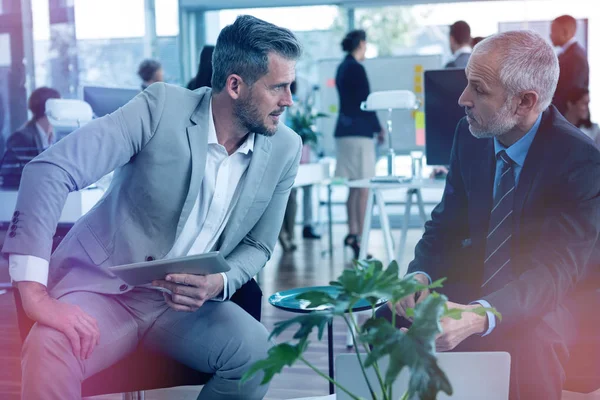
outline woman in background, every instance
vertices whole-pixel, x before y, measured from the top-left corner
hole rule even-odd
[[[197,74],[194,78],[191,79],[187,85],[188,90],[193,90],[197,89],[201,87],[212,87],[211,81],[213,69],[212,66],[212,57],[215,46],[207,45],[203,47],[200,55],[200,59]]]
[[[590,98],[588,89],[584,88],[574,88],[568,93],[567,100],[567,108],[564,116],[569,122],[577,127],[589,137],[593,140],[596,146],[600,147],[600,129],[596,123],[592,123],[591,120],[589,106]]]
[[[347,55],[337,69],[336,84],[339,96],[340,110],[335,130],[337,157],[336,176],[345,178],[349,180],[370,179],[375,175],[375,149],[373,141],[374,134],[379,133],[378,139],[381,144],[385,137],[385,131],[381,128],[375,112],[367,112],[360,109],[361,102],[365,101],[370,92],[369,84],[365,68],[360,64],[364,60],[367,44],[365,30],[355,30],[348,33],[341,44],[343,50]],[[347,203],[348,224],[349,232],[343,243],[353,249],[355,258],[358,258],[359,252],[360,235],[363,229],[363,224],[368,196],[368,188],[350,188]]]

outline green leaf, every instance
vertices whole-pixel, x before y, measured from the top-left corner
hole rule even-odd
[[[471,312],[481,316],[485,316],[487,312],[491,312],[501,321],[503,316],[494,308],[487,308],[482,306],[471,309],[465,310],[457,308],[448,309],[446,305],[443,316],[457,320],[461,319],[463,313],[467,312]]]
[[[437,364],[435,356],[435,339],[441,332],[439,320],[443,313],[447,298],[433,293],[415,307],[413,324],[406,334],[398,330],[387,321],[380,318],[370,319],[363,325],[360,340],[371,345],[371,351],[365,361],[365,366],[370,366],[385,356],[389,356],[389,365],[385,375],[385,385],[391,385],[397,378],[403,368],[408,367],[410,371],[409,391],[409,398],[416,394],[418,398],[426,400],[436,398],[438,392],[443,391],[448,394],[452,395],[452,388],[446,376]]]
[[[322,340],[324,331],[328,324],[333,318],[333,311],[325,311],[323,312],[314,312],[306,314],[302,314],[289,320],[277,322],[270,336],[270,339],[278,336],[294,324],[298,324],[300,325],[293,338],[302,341],[306,341],[314,328],[318,328],[318,339]]]
[[[269,349],[267,358],[254,363],[242,377],[241,382],[245,383],[255,375],[263,370],[264,374],[261,384],[265,384],[271,381],[275,374],[277,374],[281,372],[284,366],[291,366],[300,358],[308,345],[309,341],[302,341],[296,345],[292,345],[285,343],[279,344]]]

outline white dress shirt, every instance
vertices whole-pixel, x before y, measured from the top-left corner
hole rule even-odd
[[[566,52],[568,48],[572,46],[573,44],[577,42],[577,39],[574,37],[569,40],[562,46],[558,48],[557,55],[557,56],[562,54]]]
[[[208,135],[208,145],[205,172],[199,194],[181,233],[164,259],[204,253],[214,248],[230,217],[240,195],[240,191],[246,171],[249,165],[254,147],[254,133],[250,133],[244,142],[233,154],[229,155],[224,146],[218,144],[212,111],[212,99],[209,108]],[[9,270],[12,281],[32,281],[47,285],[49,265],[47,261],[38,257],[26,255],[10,254],[9,259]],[[227,287],[227,274],[222,274],[224,281],[224,291],[221,298],[214,300],[223,300],[228,298]]]
[[[472,52],[472,47],[469,45],[464,45],[458,49],[453,53],[454,59],[455,60],[462,54],[471,54]]]

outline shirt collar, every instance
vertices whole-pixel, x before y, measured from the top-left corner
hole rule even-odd
[[[527,154],[541,123],[542,114],[540,113],[536,121],[530,130],[520,139],[508,148],[506,147],[495,138],[494,139],[494,146],[496,158],[500,152],[504,150],[507,154],[515,163],[521,167],[523,167]]]
[[[49,147],[49,145],[53,144],[49,142],[49,136],[44,130],[41,126],[41,125],[36,122],[35,125],[42,144],[44,148],[45,148]]]
[[[219,145],[217,138],[212,109],[212,97],[209,104],[209,110],[208,133],[208,144],[215,144]],[[247,155],[250,152],[254,150],[255,135],[254,131],[248,134],[246,139],[238,148],[234,154],[239,152]]]
[[[575,43],[577,42],[577,39],[574,37],[568,41],[559,49],[559,53],[561,54],[567,51],[569,47],[570,47]]]
[[[456,50],[453,55],[456,57],[454,58],[456,58],[462,54],[471,54],[472,52],[472,47],[469,45],[465,45]]]

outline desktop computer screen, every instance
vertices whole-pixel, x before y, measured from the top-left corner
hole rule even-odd
[[[95,116],[98,118],[104,116],[113,112],[127,103],[141,92],[137,89],[112,88],[106,87],[84,86],[82,90],[83,94],[82,97],[84,101],[90,104]]]
[[[465,116],[465,109],[458,105],[458,99],[467,85],[467,81],[464,69],[425,70],[424,77],[424,99],[425,119],[426,157],[428,165],[448,165],[456,126],[460,119]]]

